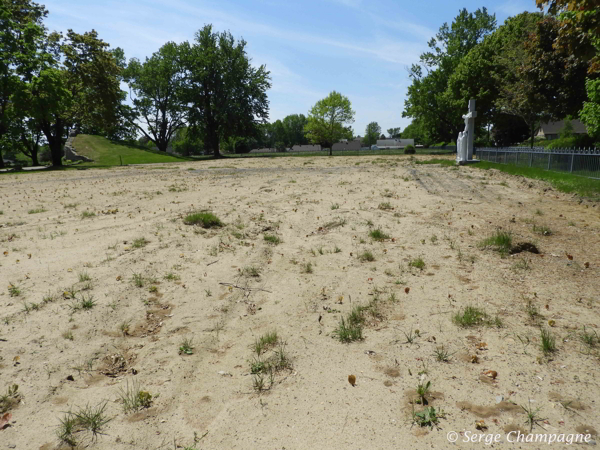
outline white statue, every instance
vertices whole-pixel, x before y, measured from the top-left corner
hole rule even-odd
[[[465,163],[472,160],[473,152],[473,142],[474,120],[477,115],[475,108],[475,100],[469,100],[469,112],[461,117],[464,119],[465,125],[464,131],[459,133],[457,140],[457,164]]]

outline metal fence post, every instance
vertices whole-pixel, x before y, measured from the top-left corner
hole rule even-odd
[[[529,167],[533,167],[532,166],[533,153],[531,152],[529,152]]]
[[[548,157],[548,161],[547,170],[550,170],[551,166],[551,153],[549,153]]]
[[[574,172],[573,171],[574,159],[575,154],[573,152],[571,156],[570,173]]]

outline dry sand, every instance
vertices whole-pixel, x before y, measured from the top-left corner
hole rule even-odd
[[[546,184],[492,171],[415,164],[406,157],[247,159],[78,171],[0,176],[0,393],[18,383],[18,404],[11,409],[11,425],[0,432],[0,448],[59,449],[56,431],[66,411],[106,404],[105,413],[110,419],[96,439],[87,431],[74,433],[82,449],[169,449],[191,447],[195,431],[200,439],[197,449],[307,449],[484,448],[484,444],[448,444],[447,432],[476,431],[475,422],[483,418],[491,434],[528,426],[521,405],[540,409],[535,433],[596,431],[600,414],[599,348],[587,348],[578,337],[584,329],[598,333],[600,300],[600,206],[551,190]],[[276,331],[292,362],[292,369],[278,371],[269,390],[257,394],[250,371],[254,341],[268,331]],[[363,341],[343,345],[332,334],[343,315],[378,298],[379,317],[368,316]],[[413,392],[424,372],[431,385],[430,405],[445,413],[436,430],[411,424]],[[536,242],[542,254],[523,253],[503,258],[496,252],[477,248],[477,243],[499,228],[512,231],[515,241]],[[502,319],[504,327],[459,328],[451,316],[470,304]],[[118,390],[135,383],[153,396],[151,407],[125,415]],[[208,230],[183,224],[183,216],[194,210],[212,210],[226,226]],[[540,323],[556,337],[557,352],[546,358],[540,350]],[[437,362],[433,352],[442,345],[452,354],[449,362]],[[391,239],[374,243],[368,231],[381,228]],[[541,311],[537,325],[525,309],[528,299]],[[178,354],[185,338],[193,339],[193,355]],[[93,296],[94,306],[87,310],[75,307],[82,297]],[[552,229],[550,237],[533,233],[532,223]],[[561,448],[565,445],[521,444],[521,448]],[[357,257],[369,249],[376,261],[362,263]],[[426,263],[423,271],[409,266],[409,262],[420,257]],[[277,235],[282,241],[276,246],[263,240],[265,234]],[[133,285],[134,273],[146,278],[144,288]],[[340,219],[346,224],[329,230],[324,224]],[[410,330],[420,332],[412,344],[405,342]],[[259,268],[260,277],[250,277],[244,268]],[[140,237],[150,242],[137,249],[132,244]],[[9,294],[9,283],[21,290],[17,296]],[[350,374],[357,376],[354,388],[347,380]],[[481,374],[496,370],[496,380]],[[310,262],[314,273],[303,273]],[[386,201],[393,209],[378,209]]]

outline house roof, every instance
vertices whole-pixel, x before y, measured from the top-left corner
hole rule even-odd
[[[554,122],[549,122],[541,125],[539,132],[541,134],[547,135],[550,134],[560,134],[560,133],[564,126],[564,120],[560,121]],[[586,134],[587,130],[586,126],[578,119],[573,119],[571,122],[573,126],[573,132],[576,134]]]

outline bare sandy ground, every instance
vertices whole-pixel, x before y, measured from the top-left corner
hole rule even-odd
[[[522,405],[537,411],[534,433],[596,433],[600,411],[599,352],[581,341],[581,333],[600,333],[600,206],[554,191],[545,184],[492,171],[416,164],[406,157],[256,159],[0,176],[0,394],[16,383],[19,393],[10,399],[10,425],[0,432],[0,448],[60,449],[56,432],[66,412],[106,404],[104,412],[110,420],[95,438],[88,430],[73,433],[81,449],[157,449],[192,448],[196,432],[198,449],[304,449],[485,448],[484,444],[447,443],[447,432],[476,432],[476,421],[484,420],[488,433],[504,435],[511,430],[530,431]],[[277,372],[260,393],[254,389],[251,367],[255,339],[275,330],[292,366]],[[332,335],[340,320],[356,306],[376,303],[379,313],[368,316],[362,341],[343,344]],[[477,243],[498,229],[511,231],[516,242],[534,242],[542,254],[522,253],[504,258],[495,252],[478,248]],[[431,381],[428,403],[444,415],[433,429],[412,424],[415,390],[420,380]],[[452,316],[470,304],[500,318],[504,326],[458,327]],[[126,415],[118,392],[134,385],[153,396],[151,406]],[[226,226],[207,230],[182,223],[187,212],[210,209]],[[540,325],[555,336],[557,351],[546,357],[540,349]],[[519,448],[565,448],[564,444],[523,444]],[[439,361],[433,353],[442,346],[449,352],[449,362]],[[380,243],[368,234],[378,228],[390,236]],[[178,352],[185,338],[192,340],[192,355]],[[533,232],[533,224],[551,229],[549,236]],[[358,256],[369,250],[376,260],[364,263]],[[421,270],[408,264],[419,257],[426,263]],[[264,240],[265,234],[280,237],[278,246]],[[91,309],[81,308],[81,300],[92,296]],[[532,318],[526,311],[527,302],[540,313]],[[143,277],[143,288],[133,284],[134,273]],[[357,378],[354,388],[347,380],[352,373]],[[136,249],[136,238],[148,241]]]

